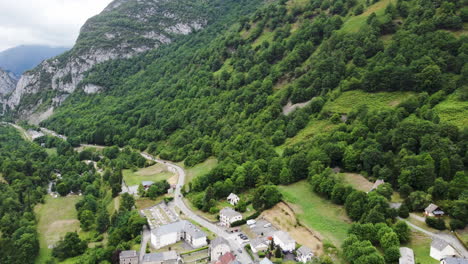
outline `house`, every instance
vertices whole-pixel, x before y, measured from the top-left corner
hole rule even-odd
[[[141,185],[142,183],[142,185],[145,189],[149,189],[154,183],[153,181],[142,181]]]
[[[236,257],[230,252],[228,252],[226,253],[218,258],[218,260],[214,263],[217,264],[234,264],[235,260]]]
[[[436,205],[431,203],[428,207],[425,208],[424,215],[426,216],[433,217],[437,216],[437,217],[445,215],[444,214],[444,212]]]
[[[119,264],[138,264],[139,262],[139,257],[138,253],[134,250],[129,250],[127,251],[121,251],[119,255]]]
[[[399,252],[400,250],[400,253],[399,264],[415,264],[414,253],[412,249],[405,247],[400,247]]]
[[[304,263],[305,263],[311,260],[314,256],[314,254],[311,249],[306,246],[302,246],[296,251],[297,255],[297,258],[296,256],[297,261]]]
[[[468,259],[464,258],[452,257],[446,257],[441,260],[440,264],[468,264]]]
[[[379,179],[377,180],[376,180],[369,192],[371,192],[375,190],[381,185],[385,183],[384,180],[380,179]]]
[[[430,256],[435,259],[439,261],[444,258],[446,257],[458,255],[458,252],[448,243],[444,240],[437,238],[434,237],[431,244],[430,252]]]
[[[142,263],[147,264],[175,264],[179,263],[179,257],[176,251],[168,251],[166,252],[145,254],[143,258]]]
[[[185,241],[195,248],[199,248],[207,245],[207,235],[193,224],[185,220],[175,222],[161,226],[151,231],[151,243],[156,249],[176,243],[181,240]]]
[[[240,199],[236,194],[232,193],[227,197],[227,200],[230,204],[234,206],[238,203]]]
[[[267,258],[265,258],[263,259],[258,263],[261,264],[274,264]]]
[[[242,220],[242,214],[239,213],[232,209],[233,208],[225,207],[227,208],[223,208],[220,212],[220,220],[221,224],[227,227],[230,227],[232,223]]]
[[[260,238],[255,238],[250,241],[250,246],[253,253],[256,253],[267,250],[270,243],[271,243],[269,240]]]
[[[223,255],[229,252],[231,252],[231,249],[228,241],[222,237],[217,237],[211,242],[210,249],[210,254],[211,260],[217,260]]]
[[[289,235],[289,234],[283,231],[276,231],[273,235],[273,241],[275,245],[280,247],[283,251],[292,252],[296,249],[295,248],[296,243]]]
[[[256,224],[256,220],[252,219],[248,220],[247,221],[247,225],[250,225],[248,226]]]

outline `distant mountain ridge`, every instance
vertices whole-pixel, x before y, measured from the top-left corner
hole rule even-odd
[[[70,49],[66,47],[53,47],[42,45],[23,45],[8,49],[4,51],[0,52],[0,68],[9,71],[13,72],[16,76],[20,76],[26,71],[32,69],[38,65],[43,61],[61,54]]]

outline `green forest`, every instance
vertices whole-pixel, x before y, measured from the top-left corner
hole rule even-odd
[[[68,143],[45,138],[38,142],[57,146],[58,156],[48,157],[38,145],[23,141],[11,128],[0,127],[0,169],[7,184],[0,184],[1,249],[8,253],[0,256],[1,263],[31,263],[26,256],[38,254],[38,243],[31,208],[42,200],[54,170],[67,171],[56,187],[60,193],[83,191],[86,196],[77,206],[83,227],[109,233],[108,247],[89,249],[66,249],[80,244],[73,234],[67,235],[60,247],[54,248],[54,256],[61,259],[86,252],[79,263],[96,263],[113,260],[115,249],[126,249],[136,240],[144,222],[132,209],[134,201],[127,196],[119,211],[110,216],[103,212],[106,191],[119,194],[122,168],[146,166],[136,151],[142,151],[191,167],[213,156],[218,160],[217,166],[186,185],[183,192],[193,205],[204,212],[217,213],[217,203],[232,193],[253,192],[253,198],[237,208],[243,212],[250,202],[257,213],[272,207],[282,199],[278,186],[307,180],[313,192],[345,208],[353,223],[341,248],[340,258],[352,264],[398,263],[400,244],[410,240],[407,224],[396,220],[398,216],[406,218],[410,212],[422,212],[429,203],[436,203],[452,217],[448,225],[430,217],[427,224],[438,229],[464,229],[468,224],[468,36],[468,1],[444,0],[278,0],[260,5],[260,1],[228,1],[224,17],[215,17],[206,28],[190,35],[180,37],[173,43],[130,59],[105,62],[90,70],[80,85],[93,84],[105,87],[101,93],[90,95],[78,90],[41,125],[69,137]],[[366,94],[408,92],[404,99],[387,108],[373,108],[363,105],[345,113],[331,110],[324,105],[335,102],[344,92],[362,91],[359,101],[366,101]],[[98,157],[92,153],[75,153],[72,147],[81,142],[108,146],[100,166],[107,169],[102,178],[96,176],[95,170],[79,161]],[[387,183],[368,193],[357,190],[344,182],[332,168],[363,174],[372,181],[382,179]],[[316,126],[320,121],[331,128],[298,141],[291,141],[303,130]],[[388,206],[393,192],[398,192],[404,201],[398,210]],[[454,107],[457,118],[447,118],[440,110],[448,104]],[[288,104],[307,103],[289,114],[282,113]],[[25,255],[21,260],[11,258],[13,253]],[[333,263],[325,256],[316,263]]]

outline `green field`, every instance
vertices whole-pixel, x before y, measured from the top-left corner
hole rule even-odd
[[[313,137],[321,133],[325,133],[331,131],[336,125],[331,123],[329,120],[319,120],[315,119],[310,121],[308,125],[303,129],[298,132],[297,135],[293,137],[286,140],[286,141],[283,145],[279,146],[275,149],[278,154],[281,156],[286,146],[290,146],[304,141]]]
[[[368,17],[370,15],[375,12],[378,17],[383,15],[385,10],[385,9],[389,3],[394,3],[395,5],[396,1],[394,0],[382,0],[368,7],[361,15],[357,16],[353,16],[346,20],[343,26],[340,30],[340,32],[356,32],[365,24]]]
[[[350,185],[354,188],[361,191],[368,192],[372,188],[373,184],[372,182],[371,182],[366,178],[360,174],[354,173],[339,173],[340,177],[342,178],[344,182]]]
[[[345,114],[357,109],[363,105],[367,105],[370,110],[375,110],[385,108],[389,108],[397,106],[399,103],[413,94],[412,92],[385,92],[369,93],[359,90],[350,91],[344,92],[337,98],[333,101],[330,101],[325,104],[323,111],[328,112]]]
[[[80,224],[77,218],[77,212],[74,205],[82,198],[80,196],[76,196],[53,198],[48,195],[45,199],[45,204],[39,204],[35,207],[35,211],[38,221],[38,228],[40,247],[39,255],[36,259],[35,263],[44,263],[51,255],[51,251],[48,247],[55,244],[57,242],[68,232],[80,231]]]
[[[430,245],[432,241],[430,237],[420,232],[415,231],[411,231],[411,241],[405,245],[401,245],[413,249],[415,257],[415,263],[433,264],[437,264],[440,262],[430,257]]]
[[[217,159],[212,157],[206,160],[202,163],[201,163],[189,168],[185,168],[186,174],[186,183],[190,182],[195,178],[199,176],[207,173],[213,169],[218,163]]]
[[[129,186],[139,185],[143,181],[151,181],[155,182],[163,180],[167,180],[174,175],[173,173],[168,171],[167,166],[158,163],[158,164],[135,171],[129,170],[123,170],[123,176],[125,183]]]
[[[286,202],[294,204],[298,206],[300,211],[297,212],[297,216],[300,221],[318,232],[328,241],[332,242],[335,246],[340,247],[347,235],[347,231],[351,222],[351,221],[346,215],[345,209],[341,206],[336,205],[331,202],[320,197],[311,191],[310,186],[306,181],[302,181],[288,186],[280,186],[279,188]]]
[[[452,94],[447,99],[440,103],[435,107],[435,111],[437,112],[439,116],[441,121],[444,121],[457,126],[461,128],[468,125],[468,101],[463,101],[459,100],[459,95],[456,93]]]

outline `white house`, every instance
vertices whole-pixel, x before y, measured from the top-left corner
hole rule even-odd
[[[405,247],[400,247],[399,252],[400,250],[400,253],[399,264],[415,264],[414,255],[414,253],[412,249]]]
[[[266,251],[267,250],[270,243],[268,240],[260,238],[255,238],[250,241],[250,246],[253,253],[257,253],[262,251]]]
[[[230,204],[234,206],[238,203],[240,199],[236,194],[232,193],[227,197],[227,200]]]
[[[301,246],[296,252],[297,254],[297,258],[296,256],[297,261],[305,263],[311,260],[314,256],[314,254],[311,249],[305,246]]]
[[[431,203],[428,207],[425,208],[425,210],[424,215],[427,216],[432,217],[439,216],[443,216],[444,214],[444,212],[436,205]]]
[[[212,242],[211,240],[210,251],[210,256],[212,261],[214,260],[218,260],[220,257],[229,252],[231,252],[231,249],[228,241],[222,237],[216,237]]]
[[[274,244],[280,247],[283,251],[292,252],[295,250],[295,246],[296,244],[295,240],[290,237],[289,234],[283,231],[276,231],[273,235],[273,240]]]
[[[127,250],[129,251],[124,251],[120,252],[119,257],[119,264],[138,264],[139,262],[139,258],[138,253],[134,250]]]
[[[221,224],[225,226],[230,227],[232,223],[242,220],[242,214],[239,213],[232,209],[233,208],[225,207],[227,208],[223,208],[220,212],[220,220]]]
[[[166,252],[145,254],[143,257],[142,263],[145,264],[175,264],[179,263],[179,257],[176,251],[168,251]]]
[[[468,259],[464,258],[452,257],[448,257],[441,260],[440,264],[468,264]]]
[[[444,240],[440,239],[434,237],[431,244],[430,252],[430,256],[435,259],[439,261],[444,258],[447,257],[458,255],[458,252],[448,243]]]
[[[195,248],[199,248],[207,245],[207,235],[193,224],[185,220],[180,221],[161,226],[151,231],[151,243],[156,249],[176,243],[181,240],[184,240],[188,243]]]

